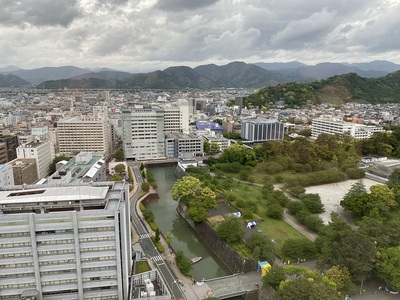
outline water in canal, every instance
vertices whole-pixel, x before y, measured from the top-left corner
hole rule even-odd
[[[176,211],[177,202],[172,199],[171,190],[174,183],[177,179],[175,175],[175,167],[153,167],[149,169],[153,174],[158,186],[159,199],[148,202],[145,206],[154,213],[156,222],[165,236],[170,231],[173,235],[173,239],[172,246],[175,251],[182,250],[185,255],[189,258],[201,256],[202,260],[194,265],[191,273],[198,282],[203,278],[208,279],[224,276],[230,274],[229,270],[217,259],[187,223],[184,219],[180,217]]]

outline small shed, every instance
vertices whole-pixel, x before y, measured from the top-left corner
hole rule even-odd
[[[270,268],[271,268],[271,265],[266,261],[262,261],[264,262],[258,262],[258,270],[256,271],[261,271],[261,276],[265,276]]]

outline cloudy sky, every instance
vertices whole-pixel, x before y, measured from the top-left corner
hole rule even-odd
[[[209,63],[220,65],[233,61],[258,62],[285,62],[295,60],[310,64],[322,62],[363,62],[378,59],[388,60],[400,64],[400,0],[0,0],[0,68],[12,65],[27,69],[48,66],[106,67],[130,71],[147,71],[179,65],[196,66]]]

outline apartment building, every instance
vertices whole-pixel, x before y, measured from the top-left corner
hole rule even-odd
[[[241,132],[241,136],[244,142],[262,142],[272,140],[283,140],[285,132],[285,124],[281,123],[274,119],[268,119],[259,118],[255,119],[251,119],[242,121]]]
[[[128,299],[129,283],[132,267],[129,197],[128,184],[121,182],[105,182],[101,183],[65,185],[55,187],[38,185],[32,186],[20,186],[12,190],[0,190],[0,269],[0,299],[9,300],[14,299],[61,300],[78,299],[83,300],[96,299]]]
[[[111,130],[106,118],[96,119],[101,116],[98,113],[95,120],[92,116],[71,117],[60,120],[57,124],[58,151],[59,150],[60,155],[73,156],[81,152],[90,152],[97,153],[107,159],[111,156]]]
[[[330,134],[348,134],[353,137],[359,139],[365,139],[371,137],[373,133],[378,132],[385,132],[383,127],[367,125],[360,124],[348,122],[343,121],[343,119],[333,118],[323,118],[317,118],[312,120],[311,137],[313,138],[317,138],[319,134],[323,133]]]
[[[38,173],[37,168],[36,159],[32,158],[18,158],[8,163],[12,167],[14,179],[14,185],[32,184],[38,181]]]
[[[36,160],[37,174],[39,179],[43,178],[49,175],[50,171],[50,166],[55,156],[54,149],[53,145],[52,145],[51,141],[35,141],[19,146],[17,149],[17,156],[19,159],[24,158],[32,158]]]
[[[5,143],[0,143],[0,164],[4,164],[8,162],[7,153],[7,147]]]

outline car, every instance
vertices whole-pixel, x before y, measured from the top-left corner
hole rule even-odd
[[[400,293],[399,291],[393,290],[389,287],[387,285],[385,288],[385,291],[391,294],[392,294],[396,295]]]

